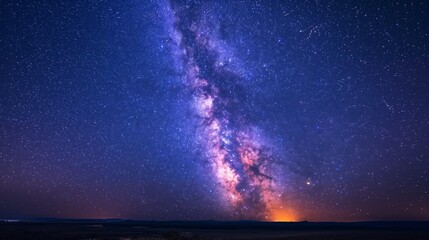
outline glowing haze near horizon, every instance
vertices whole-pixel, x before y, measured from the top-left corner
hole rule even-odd
[[[233,220],[294,221],[429,220],[429,114],[428,4],[423,1],[205,1],[86,1],[74,3],[66,1],[11,1],[1,3],[0,68],[0,218],[58,217],[63,218],[127,218],[149,220]]]

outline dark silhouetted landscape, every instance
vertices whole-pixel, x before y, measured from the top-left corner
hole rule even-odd
[[[77,220],[55,219],[40,219],[35,220],[12,222],[1,222],[0,227],[0,239],[106,239],[175,240],[230,240],[241,239],[264,240],[276,239],[305,240],[330,240],[343,239],[348,240],[369,239],[393,239],[424,240],[429,239],[429,222],[356,222],[346,223],[324,222],[268,222],[246,221],[156,221],[137,221],[113,219],[109,220]]]

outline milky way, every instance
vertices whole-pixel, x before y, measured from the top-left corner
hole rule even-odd
[[[264,139],[262,131],[252,123],[248,116],[249,112],[248,97],[242,84],[244,77],[239,75],[246,70],[231,67],[232,57],[228,50],[228,46],[219,37],[217,22],[210,14],[204,13],[204,9],[195,4],[189,5],[172,4],[169,9],[170,37],[173,45],[172,51],[183,73],[183,83],[192,96],[190,104],[197,126],[195,137],[203,156],[208,160],[212,173],[220,188],[221,199],[232,209],[232,215],[243,219],[259,219],[272,220],[274,216],[273,209],[281,207],[278,197],[282,194],[275,175],[276,159]]]
[[[403,1],[223,0],[74,1],[4,0],[1,7],[0,61],[0,218],[56,217],[61,218],[120,218],[154,220],[236,220],[240,219],[310,221],[429,220],[429,112],[428,1],[410,0]]]

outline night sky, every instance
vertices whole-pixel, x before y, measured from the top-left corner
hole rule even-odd
[[[152,220],[227,220],[250,219],[269,221],[429,220],[429,3],[424,1],[168,1],[83,0],[79,1],[0,1],[0,218],[54,217],[59,218],[122,218]]]

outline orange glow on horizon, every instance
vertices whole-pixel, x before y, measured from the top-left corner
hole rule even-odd
[[[297,221],[297,217],[294,211],[290,209],[283,208],[279,207],[281,208],[275,208],[271,210],[271,221],[276,222],[290,222]]]

